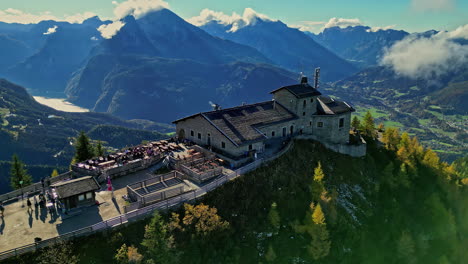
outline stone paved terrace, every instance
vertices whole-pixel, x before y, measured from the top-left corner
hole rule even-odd
[[[119,178],[113,181],[115,201],[112,201],[111,192],[107,191],[106,183],[101,185],[101,190],[96,195],[96,199],[102,204],[80,209],[78,213],[63,220],[56,214],[50,215],[46,208],[42,209],[39,206],[37,212],[32,205],[33,211],[28,214],[26,202],[24,208],[21,201],[9,204],[5,206],[5,215],[3,219],[0,218],[0,252],[15,248],[29,244],[34,243],[34,238],[39,237],[42,239],[47,239],[101,222],[112,218],[124,213],[123,207],[125,203],[122,196],[127,194],[126,189],[127,184],[148,179],[153,176],[151,172],[155,170],[155,167]],[[185,181],[187,191],[198,187],[186,181]]]

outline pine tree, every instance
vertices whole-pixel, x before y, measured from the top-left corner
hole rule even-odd
[[[265,255],[265,260],[266,258],[267,262],[271,262],[275,261],[275,260],[277,257],[275,252],[273,248],[270,243],[267,251]]]
[[[375,138],[376,136],[375,126],[374,119],[371,114],[368,110],[363,119],[363,134],[371,138]]]
[[[74,162],[80,162],[93,158],[94,154],[94,151],[92,145],[90,144],[90,140],[88,136],[82,131],[81,131],[76,141],[75,146],[75,151]]]
[[[51,175],[52,178],[55,177],[59,176],[59,174],[57,170],[58,169],[54,169]]]
[[[40,264],[61,264],[65,263],[70,264],[76,264],[79,262],[79,258],[73,254],[73,248],[71,243],[66,242],[62,241],[57,244],[51,246],[42,250],[35,263]]]
[[[398,184],[404,186],[404,187],[409,188],[410,186],[410,182],[408,173],[406,164],[404,163],[402,163],[400,167],[400,169],[397,176],[397,180]]]
[[[359,118],[356,116],[354,116],[351,123],[352,128],[354,128],[360,130],[361,128],[361,126]]]
[[[406,231],[404,231],[401,236],[398,242],[397,249],[398,256],[402,261],[402,263],[415,263],[415,244],[413,239],[410,233]]]
[[[98,156],[104,156],[105,152],[103,146],[102,147],[102,142],[99,140],[97,143],[96,147],[95,148],[95,153],[96,151],[95,155]]]
[[[280,228],[281,221],[280,216],[277,210],[277,204],[274,202],[273,202],[270,208],[270,210],[268,214],[268,219],[271,226],[276,233]]]
[[[146,250],[145,255],[148,258],[163,264],[168,263],[177,263],[177,259],[176,255],[173,250],[174,245],[174,241],[173,237],[169,233],[168,227],[161,216],[157,210],[153,216],[149,224],[145,226],[145,231],[144,238],[141,244]]]
[[[432,149],[428,148],[425,152],[423,158],[422,163],[430,167],[435,168],[439,168],[440,159],[439,158],[435,152]]]
[[[16,190],[29,185],[33,182],[32,178],[24,167],[24,163],[20,160],[16,154],[14,154],[12,158],[12,161],[10,175],[11,176],[10,181],[12,188]]]
[[[383,175],[383,181],[389,185],[389,187],[393,189],[394,188],[396,184],[394,174],[393,175],[394,169],[394,165],[392,161],[390,161],[386,166],[383,171],[382,173]]]
[[[128,262],[128,248],[126,244],[124,243],[117,251],[116,256],[115,254],[114,258],[119,264],[127,264]]]
[[[325,223],[325,216],[322,210],[320,203],[315,206],[312,216],[313,223],[317,225],[324,225]]]
[[[317,183],[322,183],[325,175],[324,174],[322,168],[321,163],[319,162],[317,167],[314,170],[314,181],[319,182]]]

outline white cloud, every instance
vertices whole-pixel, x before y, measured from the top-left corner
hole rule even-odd
[[[231,25],[230,32],[234,32],[243,27],[255,24],[259,19],[267,21],[276,21],[265,15],[257,12],[251,8],[245,8],[242,16],[234,12],[230,15],[224,14],[223,12],[219,12],[207,9],[202,10],[199,16],[197,16],[187,19],[188,22],[194,24],[192,25],[200,26],[204,25],[212,21],[215,21],[221,24],[226,25]]]
[[[322,29],[323,25],[327,22],[321,21],[301,21],[297,24],[293,24],[289,26],[300,30],[301,31],[306,31],[310,32],[319,33],[324,29]]]
[[[362,25],[362,22],[357,18],[339,18],[333,17],[325,24],[323,28],[337,27],[344,28],[351,26],[358,26]]]
[[[385,51],[381,64],[391,67],[397,73],[414,78],[429,78],[436,77],[455,70],[468,62],[468,45],[462,45],[453,41],[454,38],[463,38],[468,39],[468,25],[464,25],[451,32],[442,32],[429,38],[419,37],[411,35],[396,43],[391,47]]]
[[[129,15],[133,15],[137,19],[142,17],[148,13],[154,11],[160,10],[165,8],[169,9],[169,4],[162,0],[128,0],[121,3],[117,3],[116,7],[114,9],[114,14],[117,19],[121,19]]]
[[[47,35],[54,34],[56,31],[58,27],[59,26],[54,25],[54,26],[50,28],[45,32],[44,31],[43,35]]]
[[[67,22],[74,23],[81,23],[85,20],[96,16],[96,14],[92,12],[86,12],[82,13],[78,13],[73,15],[65,15],[65,19]]]
[[[454,30],[455,31],[447,32],[449,38],[454,39],[461,38],[468,39],[468,24],[461,26]],[[443,34],[442,32],[438,34]]]
[[[412,9],[419,12],[434,11],[446,11],[453,10],[455,5],[455,0],[411,0],[411,5]]]
[[[115,1],[110,2],[114,5],[118,5],[118,3],[119,2]]]
[[[91,17],[96,16],[96,14],[89,12],[79,13],[71,15],[66,15],[62,17],[58,17],[53,15],[49,11],[43,12],[36,14],[30,13],[26,13],[20,10],[9,8],[5,10],[0,10],[0,21],[8,23],[17,23],[24,24],[39,23],[40,21],[49,20],[62,21],[72,23],[81,23],[85,20]]]
[[[203,9],[200,13],[200,15],[187,19],[188,22],[196,26],[202,26],[208,23],[208,22],[215,21],[221,24],[226,25],[230,25],[234,23],[235,20],[242,19],[240,15],[234,12],[230,15],[224,14],[223,12],[219,12],[208,9]]]
[[[125,24],[121,21],[117,20],[110,24],[106,25],[102,25],[97,29],[101,34],[102,37],[106,39],[111,39]]]
[[[368,32],[377,32],[381,30],[385,31],[386,30],[392,29],[396,27],[396,25],[388,25],[390,26],[380,27],[373,27],[369,29],[365,30]]]
[[[95,36],[94,36],[89,39],[93,41],[98,41],[99,39]]]

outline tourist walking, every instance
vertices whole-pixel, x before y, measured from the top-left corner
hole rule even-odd
[[[30,210],[33,211],[32,206],[31,208],[32,204],[29,198],[27,199],[28,213]]]

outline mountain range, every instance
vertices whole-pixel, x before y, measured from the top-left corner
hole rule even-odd
[[[385,48],[388,48],[398,41],[399,41],[410,34],[402,30],[395,30],[391,29],[381,30],[373,30],[372,28],[365,26],[350,26],[345,28],[335,27],[325,28],[321,33],[317,34],[306,32],[306,34],[323,46],[360,68],[378,65]]]
[[[302,32],[297,29],[289,27],[281,21],[273,21],[260,18],[256,18],[254,22],[242,27],[233,30],[234,24],[227,24],[213,20],[201,26],[202,29],[215,36],[253,47],[254,47],[264,54],[276,64],[282,67],[295,72],[313,72],[314,68],[319,67],[323,68],[322,76],[325,81],[335,81],[350,75],[356,71],[355,67],[315,41]]]

